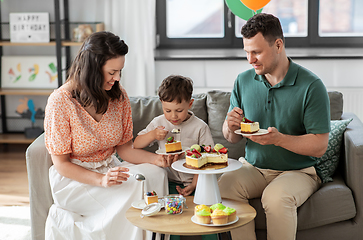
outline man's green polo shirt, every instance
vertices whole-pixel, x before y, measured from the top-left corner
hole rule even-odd
[[[301,135],[309,133],[316,134],[328,133],[330,130],[330,109],[329,98],[325,87],[321,80],[314,74],[308,70],[293,62],[289,58],[290,64],[287,74],[284,79],[279,83],[272,87],[265,78],[264,75],[257,75],[253,69],[244,72],[238,75],[234,85],[230,100],[229,112],[235,107],[241,108],[248,119],[259,122],[260,128],[265,129],[269,127],[276,127],[280,133],[291,135]],[[315,165],[315,160],[310,157],[297,154],[283,148],[272,145],[261,145],[248,140],[246,147],[246,160],[254,166],[265,169],[284,170],[294,170],[309,167]]]

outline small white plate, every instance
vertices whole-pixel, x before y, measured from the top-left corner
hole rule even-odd
[[[147,206],[144,199],[136,201],[135,201],[130,205],[133,207],[137,209],[139,209],[143,210],[145,206]],[[164,206],[164,200],[160,198],[159,197],[158,201],[161,205],[161,208],[165,207]]]
[[[166,153],[165,149],[159,149],[155,151],[155,153],[165,155],[171,155],[180,154],[184,152],[190,148],[188,147],[182,147],[182,151],[170,153]]]
[[[215,225],[211,222],[210,224],[205,224],[197,222],[196,218],[194,215],[191,217],[191,221],[196,224],[206,226],[214,226],[212,227],[225,226],[230,225],[236,223],[239,219],[237,215],[236,218],[234,221],[226,223],[226,224]]]
[[[235,130],[234,133],[244,136],[251,136],[264,135],[269,133],[267,129],[261,129],[257,132],[252,134],[241,133],[241,130],[239,129],[237,130]]]

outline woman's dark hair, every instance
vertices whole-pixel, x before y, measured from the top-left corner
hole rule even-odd
[[[245,25],[241,28],[241,33],[243,37],[248,39],[253,37],[259,33],[261,33],[266,40],[272,45],[277,39],[282,39],[283,42],[285,42],[281,25],[279,19],[271,14],[261,13],[259,13],[250,18]]]
[[[92,105],[96,108],[96,113],[104,113],[107,111],[109,100],[124,99],[124,95],[121,90],[120,86],[118,82],[114,84],[111,90],[107,91],[103,89],[104,79],[102,68],[108,60],[126,55],[128,52],[128,47],[125,42],[111,32],[102,31],[91,34],[84,42],[76,56],[69,71],[69,78],[73,85],[74,90],[72,94],[83,107]]]
[[[180,104],[183,100],[188,101],[191,99],[193,90],[193,82],[190,78],[178,75],[171,75],[169,76],[163,80],[158,90],[159,99],[162,101],[167,102],[173,102],[175,99]]]

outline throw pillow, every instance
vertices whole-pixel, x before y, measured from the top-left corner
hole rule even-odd
[[[342,142],[344,132],[349,124],[353,119],[344,120],[335,120],[331,121],[331,130],[329,134],[329,141],[328,145],[327,150],[323,156],[319,158],[313,157],[316,161],[316,165],[315,168],[323,183],[329,182],[333,180],[332,177],[336,170],[339,162],[340,154],[340,150]]]

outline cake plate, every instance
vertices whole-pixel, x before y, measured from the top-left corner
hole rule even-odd
[[[224,168],[212,170],[203,170],[191,169],[184,167],[185,159],[177,161],[172,164],[172,168],[180,172],[193,174],[197,174],[199,175],[193,202],[196,204],[214,205],[213,204],[222,202],[221,198],[217,180],[217,175],[227,172],[234,171],[242,167],[242,162],[232,159],[228,159],[228,166]]]

